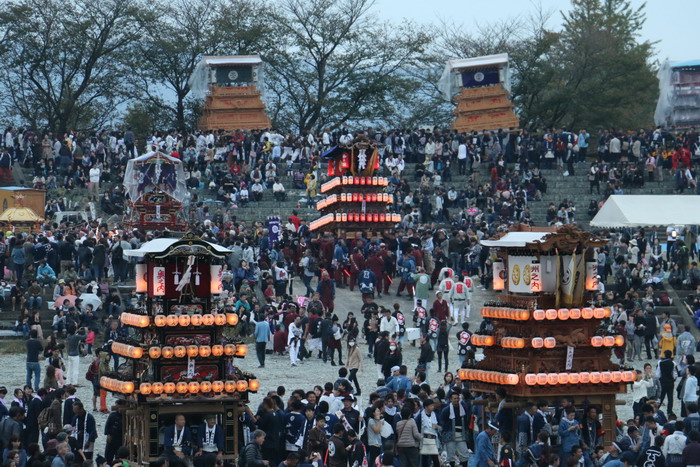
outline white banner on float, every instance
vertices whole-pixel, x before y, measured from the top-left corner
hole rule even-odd
[[[542,292],[549,293],[555,292],[557,288],[557,256],[540,256],[540,270],[542,281]]]
[[[508,292],[525,293],[531,293],[530,287],[531,277],[531,263],[537,259],[533,256],[516,256],[508,255],[508,266],[509,270],[508,275]]]

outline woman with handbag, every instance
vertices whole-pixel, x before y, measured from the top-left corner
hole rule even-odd
[[[420,459],[419,446],[422,438],[415,421],[412,416],[412,409],[407,405],[402,408],[401,413],[401,420],[396,423],[396,431],[397,435],[395,447],[402,467],[418,467],[420,463]]]

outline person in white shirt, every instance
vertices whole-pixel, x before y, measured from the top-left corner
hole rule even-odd
[[[683,465],[682,458],[683,451],[687,443],[687,439],[683,431],[685,427],[684,422],[679,420],[675,422],[674,428],[674,432],[666,437],[662,448],[662,452],[666,461],[666,465],[670,466]]]
[[[97,201],[99,196],[99,186],[101,171],[96,165],[93,165],[89,172],[89,196],[92,200]]]
[[[689,365],[686,369],[686,379],[684,387],[683,404],[687,407],[689,403],[693,402],[694,403],[698,403],[698,383],[696,375],[698,369],[693,365]]]
[[[299,361],[298,355],[300,347],[303,331],[301,323],[301,316],[296,316],[295,320],[289,325],[288,334],[288,347],[291,364],[292,366],[296,366]]]
[[[380,321],[380,332],[388,331],[390,338],[398,334],[399,328],[398,322],[396,318],[391,315],[390,310],[386,309],[383,311],[383,315]]]
[[[260,201],[262,198],[264,189],[261,183],[256,182],[251,186],[252,196],[254,201]]]
[[[272,188],[273,189],[273,193],[277,201],[284,201],[286,197],[285,189],[282,183],[277,179],[276,178]]]

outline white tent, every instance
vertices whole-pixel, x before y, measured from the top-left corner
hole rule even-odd
[[[610,228],[680,225],[700,225],[700,196],[686,195],[611,195],[590,223],[591,227]]]

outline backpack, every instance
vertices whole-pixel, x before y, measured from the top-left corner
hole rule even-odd
[[[658,306],[669,306],[673,303],[667,292],[660,292],[656,300]]]
[[[93,381],[98,374],[99,368],[99,361],[96,357],[90,365],[85,375],[86,380],[91,381]]]
[[[50,419],[51,411],[51,410],[50,406],[43,409],[42,410],[39,414],[37,419],[38,425],[41,431],[48,427]]]
[[[320,271],[319,262],[317,258],[312,256],[309,259],[308,265],[308,269],[309,271],[314,273],[315,274],[319,272]]]
[[[322,335],[322,320],[321,318],[317,318],[314,322],[311,328],[312,330],[312,337],[315,338],[320,338]]]

